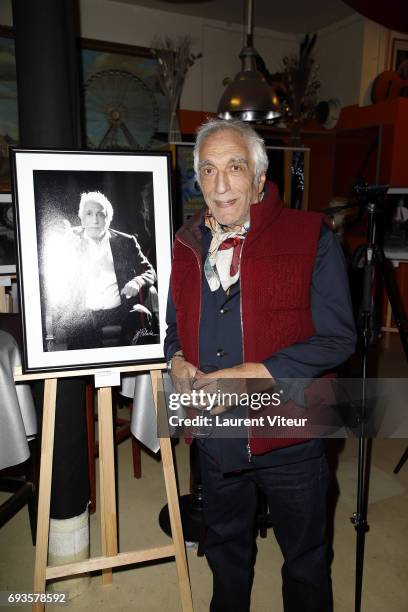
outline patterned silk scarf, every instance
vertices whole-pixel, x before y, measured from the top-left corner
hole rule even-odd
[[[224,231],[223,227],[212,217],[207,217],[206,224],[211,230],[212,234],[212,239],[208,253],[204,265],[204,272],[211,291],[216,291],[221,285],[226,293],[239,278],[240,270],[240,258],[244,239],[249,228],[249,223],[245,224],[239,231]]]

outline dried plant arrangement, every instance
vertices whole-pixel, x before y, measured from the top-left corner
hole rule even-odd
[[[319,65],[316,63],[312,54],[316,40],[316,33],[311,38],[307,34],[301,43],[299,53],[284,57],[283,62],[284,66],[283,81],[286,94],[284,108],[284,119],[286,124],[289,128],[294,139],[300,138],[300,128],[302,123],[313,114],[317,103],[317,92],[320,87],[320,82],[318,78]]]
[[[178,115],[180,100],[187,72],[192,67],[196,60],[202,57],[202,53],[196,54],[191,53],[192,39],[188,34],[174,39],[168,36],[164,37],[156,37],[152,40],[151,51],[157,59],[159,67],[159,77],[160,85],[164,94],[168,97],[170,108],[169,142],[173,142],[181,140]]]

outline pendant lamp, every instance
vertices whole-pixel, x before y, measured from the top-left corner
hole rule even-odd
[[[242,63],[242,69],[227,86],[220,100],[217,111],[217,116],[225,120],[238,119],[245,121],[263,121],[276,119],[281,115],[281,111],[277,95],[268,83],[263,75],[257,70],[256,59],[259,55],[253,45],[253,0],[247,0],[247,26],[245,47],[241,50],[239,57]]]

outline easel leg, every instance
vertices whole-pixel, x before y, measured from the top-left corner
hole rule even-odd
[[[39,490],[37,524],[36,546],[34,580],[34,592],[39,592],[44,593],[46,585],[46,573],[48,548],[50,506],[54,437],[57,381],[56,379],[46,379],[44,385],[43,419],[41,449]],[[33,611],[44,611],[44,603],[33,604]]]
[[[116,501],[114,459],[113,430],[112,399],[111,387],[98,388],[98,421],[99,445],[100,489],[101,542],[102,546],[102,555],[107,556],[117,555],[118,550],[117,533]],[[112,569],[104,569],[102,572],[102,583],[105,585],[112,584]]]
[[[182,608],[183,612],[192,612],[193,607],[190,583],[186,553],[182,529],[174,467],[171,443],[169,438],[160,438],[160,444],[163,469],[169,512],[170,521],[175,552],[175,557],[177,568]],[[160,371],[153,370],[150,372],[153,389],[153,395],[156,407],[156,412],[160,409],[158,399],[158,390],[162,390],[162,376]]]

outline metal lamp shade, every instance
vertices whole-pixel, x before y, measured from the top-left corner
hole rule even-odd
[[[227,86],[220,100],[217,111],[218,117],[224,119],[239,119],[245,121],[262,121],[275,119],[281,115],[279,101],[273,89],[269,86],[264,77],[255,67],[255,61],[256,53],[255,49],[246,47],[241,52],[240,57],[243,63],[243,68],[235,77],[233,81]]]

